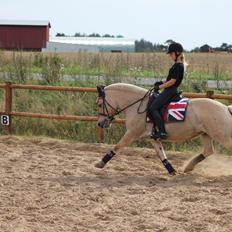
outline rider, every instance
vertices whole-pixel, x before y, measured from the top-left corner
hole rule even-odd
[[[182,81],[184,74],[184,59],[183,48],[181,44],[179,43],[173,43],[169,46],[167,54],[169,54],[172,60],[175,62],[171,68],[170,67],[169,73],[166,80],[164,83],[160,82],[155,83],[154,87],[154,91],[158,91],[159,90],[164,89],[152,103],[149,108],[148,110],[151,117],[154,123],[154,126],[152,132],[151,137],[155,139],[167,139],[167,133],[165,129],[163,120],[161,115],[160,114],[160,110],[165,104],[169,103],[170,99],[175,96],[178,92],[178,88]],[[157,127],[158,131],[154,128]]]

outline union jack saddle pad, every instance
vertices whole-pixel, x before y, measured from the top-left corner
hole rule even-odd
[[[164,122],[168,123],[173,122],[180,122],[185,120],[186,113],[188,104],[189,103],[189,99],[187,98],[182,98],[180,101],[176,102],[171,102],[167,107],[164,112],[163,116]]]

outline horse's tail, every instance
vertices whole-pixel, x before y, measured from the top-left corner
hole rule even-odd
[[[231,114],[232,114],[232,105],[228,106],[228,109]]]

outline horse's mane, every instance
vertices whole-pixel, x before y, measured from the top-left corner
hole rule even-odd
[[[114,83],[116,84],[112,84],[106,87],[105,90],[115,90],[122,91],[131,92],[137,94],[144,94],[148,91],[145,89],[131,84],[123,83]]]

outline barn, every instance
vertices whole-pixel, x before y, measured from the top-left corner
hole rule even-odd
[[[49,37],[50,22],[48,21],[29,21],[7,20],[0,20],[0,49],[9,50],[21,50],[40,51],[44,48],[46,48]]]
[[[134,52],[135,50],[135,40],[123,38],[119,38],[89,37],[54,37],[56,38],[51,38],[48,43],[47,49],[43,49],[44,52]]]

